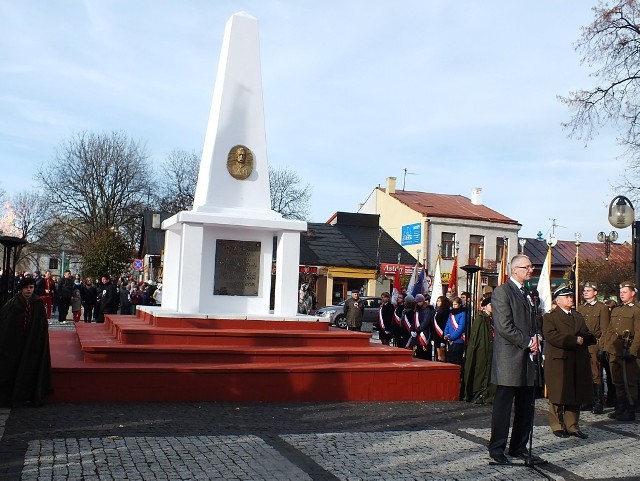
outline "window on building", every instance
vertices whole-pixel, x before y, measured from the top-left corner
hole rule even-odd
[[[484,237],[477,235],[470,235],[469,242],[469,259],[474,260],[478,259],[481,253],[484,243]]]
[[[57,258],[49,258],[49,265],[48,269],[51,270],[55,270],[59,268],[59,259]]]
[[[455,255],[455,233],[451,233],[443,232],[441,235],[441,257],[444,259],[453,259]]]
[[[505,237],[497,237],[496,240],[496,255],[495,259],[497,263],[501,262],[506,246]]]

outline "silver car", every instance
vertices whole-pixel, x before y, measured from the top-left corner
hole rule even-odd
[[[365,307],[363,319],[363,331],[368,331],[376,328],[379,310],[380,306],[382,302],[380,297],[375,297],[361,296],[360,300],[365,303]],[[344,329],[347,327],[346,319],[344,313],[344,301],[339,304],[320,308],[316,311],[316,315],[325,318],[329,320],[329,325],[335,326]],[[366,323],[370,324],[370,327],[364,324]]]

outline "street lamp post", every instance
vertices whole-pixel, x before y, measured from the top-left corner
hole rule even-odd
[[[627,197],[623,196],[617,196],[612,199],[609,208],[608,215],[608,219],[611,225],[616,228],[625,228],[632,225],[633,264],[634,266],[634,276],[636,286],[640,285],[640,240],[638,236],[640,235],[640,221],[635,221],[635,214],[633,205]]]
[[[598,241],[604,243],[605,260],[608,261],[611,253],[611,243],[614,243],[618,238],[618,233],[615,231],[611,231],[608,235],[601,231],[598,233],[597,238]]]

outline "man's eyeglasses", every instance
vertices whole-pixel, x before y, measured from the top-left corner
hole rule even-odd
[[[527,265],[529,266],[516,266],[516,268],[519,268],[527,270],[534,270],[534,267],[531,265]]]

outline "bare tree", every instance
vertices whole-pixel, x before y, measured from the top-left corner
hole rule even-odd
[[[294,171],[287,168],[275,168],[269,167],[269,181],[271,196],[271,209],[278,212],[288,219],[307,220],[309,216],[309,201],[311,194],[311,187],[308,183],[303,186],[301,177]]]
[[[175,149],[169,153],[160,170],[162,177],[158,179],[158,186],[155,198],[158,208],[163,212],[174,214],[181,211],[191,209],[193,202],[199,171],[200,157],[194,152],[188,152],[183,150]]]
[[[183,210],[188,210],[192,207],[198,176],[200,159],[196,153],[175,149],[167,157],[160,170],[158,182],[157,194],[154,199],[157,207],[163,212],[173,214]],[[269,167],[269,179],[271,208],[280,213],[286,218],[304,220],[308,218],[309,202],[311,188],[309,184],[302,185],[302,180],[296,172],[287,168],[277,168]]]
[[[620,0],[610,7],[601,2],[594,8],[595,20],[582,30],[582,34],[576,45],[576,49],[582,56],[581,63],[596,68],[591,75],[595,80],[595,86],[588,90],[571,91],[567,97],[559,97],[568,107],[572,115],[570,122],[564,124],[572,136],[588,141],[597,133],[600,127],[609,124],[620,128],[619,141],[621,145],[626,146],[630,170],[622,181],[622,186],[634,199],[640,197],[640,163],[637,158],[640,153],[640,3],[636,0]]]
[[[66,230],[65,234],[78,247],[109,229],[115,229],[122,232],[131,232],[132,228],[139,224],[149,183],[153,177],[145,146],[118,131],[106,133],[81,132],[62,142],[56,153],[55,160],[38,172],[38,179],[48,196],[53,216]],[[131,234],[128,242],[134,242]]]
[[[22,237],[31,243],[38,243],[42,238],[50,219],[49,207],[46,197],[37,191],[27,191],[15,194],[9,204],[12,208],[15,218],[14,223],[15,227],[22,233]]]
[[[619,291],[619,282],[634,278],[633,265],[627,262],[618,262],[610,260],[597,259],[595,260],[581,260],[579,269],[581,278],[595,282],[599,287],[598,293],[607,299],[612,297],[616,298]]]
[[[17,250],[18,254],[18,262],[24,259],[29,259],[33,261],[37,264],[37,251],[39,250],[47,228],[50,223],[50,216],[47,199],[42,194],[37,191],[24,191],[13,196],[12,199],[5,204],[5,216],[3,221],[11,220],[12,232],[8,235],[14,235],[19,238],[27,240],[29,244],[19,246]]]

